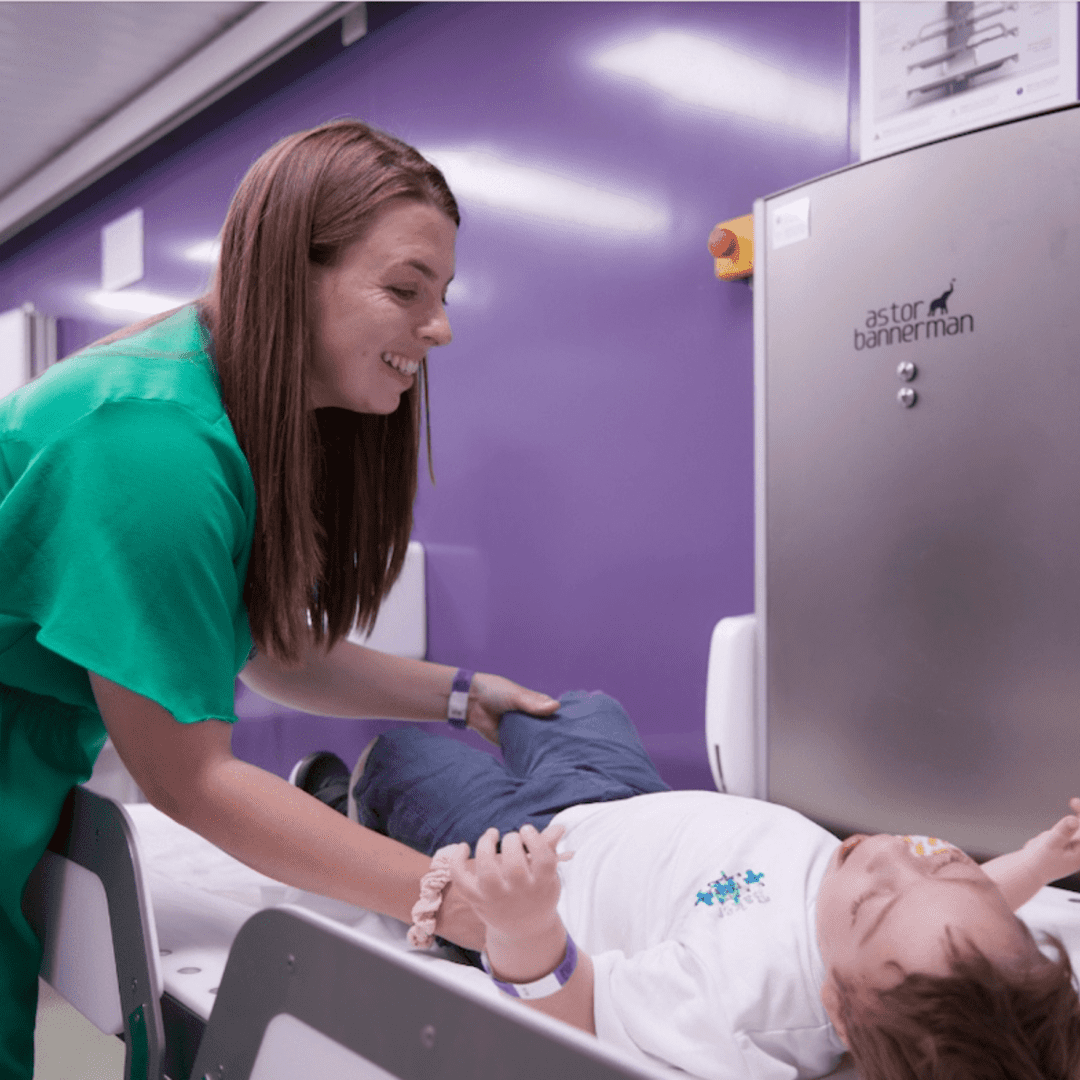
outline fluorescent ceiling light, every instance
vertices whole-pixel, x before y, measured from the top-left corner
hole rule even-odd
[[[190,261],[211,264],[216,264],[220,253],[220,241],[215,239],[199,242],[190,246],[184,250],[184,257]]]
[[[451,188],[457,197],[523,216],[535,217],[608,233],[651,235],[666,232],[671,221],[667,208],[581,180],[574,179],[556,172],[513,163],[487,151],[475,150],[435,149],[421,152],[443,171]]]
[[[780,125],[821,135],[847,134],[847,97],[821,85],[804,80],[714,40],[679,31],[658,31],[644,38],[612,47],[594,55],[593,64],[600,69],[638,79],[680,101],[712,111],[739,115],[761,122]]]
[[[142,290],[130,289],[109,292],[97,291],[87,295],[89,302],[100,309],[146,315],[152,315],[180,307],[191,301]]]

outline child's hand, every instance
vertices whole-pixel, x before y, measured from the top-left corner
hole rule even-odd
[[[550,926],[560,894],[557,865],[565,856],[560,856],[555,849],[565,830],[560,826],[548,826],[542,834],[531,825],[524,825],[519,832],[506,834],[502,839],[501,853],[496,853],[498,830],[491,827],[477,842],[475,859],[470,861],[464,845],[451,856],[452,880],[470,902],[489,930],[506,937],[526,936]]]
[[[1051,881],[1080,871],[1080,798],[1073,797],[1069,804],[1073,812],[1059,820],[1052,828],[1038,835],[1025,843],[1022,850],[1036,858],[1046,880]]]

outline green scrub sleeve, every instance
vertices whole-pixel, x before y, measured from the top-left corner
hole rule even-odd
[[[158,703],[184,724],[208,718],[234,721],[234,680],[252,645],[242,591],[254,525],[255,499],[250,471],[223,413],[214,421],[173,400],[123,399],[103,403],[48,440],[33,456],[6,496],[0,521],[0,562],[6,590],[5,608],[40,629],[7,652],[3,681],[76,704],[95,705],[86,671],[92,671]]]

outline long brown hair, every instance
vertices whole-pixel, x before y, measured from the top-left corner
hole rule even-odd
[[[863,1080],[1080,1080],[1080,1006],[1069,956],[1060,939],[1046,934],[1047,943],[1058,953],[1055,961],[1041,953],[1027,928],[1022,924],[1028,954],[1018,963],[1005,968],[992,962],[971,944],[962,952],[949,933],[950,975],[943,977],[914,972],[892,989],[873,992],[858,989],[836,976],[840,1014],[855,1063]]]
[[[354,624],[369,629],[388,590],[400,572],[411,531],[419,452],[421,405],[419,383],[413,385],[391,416],[360,414],[342,409],[310,409],[307,380],[312,352],[311,264],[332,265],[391,199],[408,199],[432,205],[459,224],[458,206],[440,171],[405,143],[358,120],[339,120],[284,138],[260,157],[244,177],[231,203],[222,232],[219,266],[209,294],[200,303],[200,312],[211,331],[223,403],[251,469],[257,496],[256,524],[243,596],[256,646],[291,664],[298,661],[305,642],[336,644]]]

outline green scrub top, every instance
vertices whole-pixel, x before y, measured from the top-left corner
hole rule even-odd
[[[208,335],[192,305],[128,339],[88,349],[50,368],[43,376],[0,401],[0,823],[0,1078],[31,1080],[40,945],[21,913],[21,892],[55,829],[63,800],[72,786],[87,779],[107,735],[86,674],[90,670],[160,704],[183,724],[211,718],[234,722],[234,681],[252,649],[243,591],[257,503],[250,471],[223,407]]]

